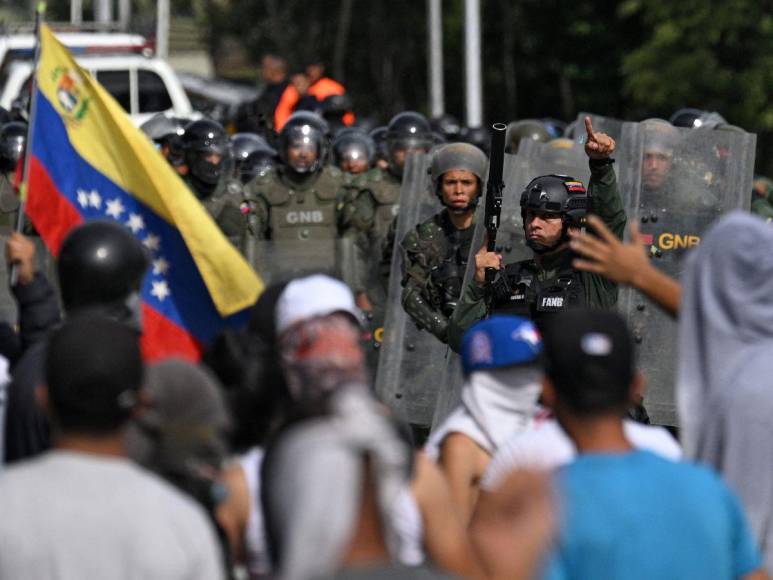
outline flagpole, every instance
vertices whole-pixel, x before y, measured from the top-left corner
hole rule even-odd
[[[30,162],[30,156],[32,148],[33,129],[37,110],[37,75],[40,58],[40,28],[46,8],[46,1],[40,1],[37,6],[35,14],[35,22],[34,31],[35,39],[33,69],[30,86],[30,107],[28,119],[28,127],[22,173],[22,180],[19,186],[19,206],[15,228],[15,232],[21,232],[24,226],[25,206],[27,199]],[[12,264],[10,272],[10,282],[11,286],[15,285],[17,278],[16,264]]]

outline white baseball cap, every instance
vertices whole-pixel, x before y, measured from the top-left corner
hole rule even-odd
[[[355,304],[354,297],[348,286],[342,282],[329,276],[321,274],[317,274],[294,280],[288,283],[277,302],[275,316],[277,336],[296,323],[315,317],[323,316],[337,312],[345,312],[353,316],[358,324],[362,324],[362,314]]]

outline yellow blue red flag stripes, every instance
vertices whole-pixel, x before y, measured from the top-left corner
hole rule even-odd
[[[26,213],[55,256],[67,231],[84,220],[109,219],[123,224],[143,243],[152,256],[152,265],[142,287],[144,326],[143,344],[147,358],[153,359],[173,354],[196,358],[202,345],[209,341],[224,325],[244,319],[244,310],[254,303],[263,287],[261,281],[177,175],[115,101],[95,80],[82,70],[45,24],[41,26],[41,58],[37,74],[36,106],[32,124]]]

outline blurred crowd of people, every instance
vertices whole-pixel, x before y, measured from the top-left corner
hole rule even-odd
[[[773,432],[768,342],[773,339],[773,260],[770,253],[773,182],[754,178],[752,212],[731,211],[706,229],[684,260],[681,280],[654,265],[652,244],[627,219],[613,163],[621,145],[586,117],[583,124],[526,118],[502,127],[506,154],[516,156],[526,140],[545,144],[546,151],[579,150],[589,169],[589,184],[568,175],[533,175],[517,195],[523,246],[533,257],[505,265],[500,248],[477,247],[491,144],[488,130],[461,127],[450,115],[433,121],[412,110],[396,114],[384,127],[359,127],[350,98],[318,61],[292,72],[281,57],[267,54],[262,60],[263,92],[244,112],[235,135],[213,120],[156,116],[141,127],[235,246],[268,283],[243,329],[225,331],[205,350],[202,362],[142,361],[140,287],[151,264],[145,247],[120,224],[90,221],[70,231],[59,252],[55,279],[40,269],[30,229],[12,233],[6,246],[19,322],[0,325],[0,365],[6,404],[0,406],[0,578],[275,578],[289,580],[320,578],[767,578],[773,568],[773,476],[765,442]],[[426,336],[458,352],[462,385],[450,413],[433,426],[410,424],[375,393],[375,376],[388,309],[396,303]],[[632,286],[679,323],[676,392],[679,428],[649,425],[642,404],[647,378],[637,364],[638,331],[615,311],[619,286]],[[716,113],[685,109],[666,120],[645,120],[639,185],[644,191],[665,192],[679,128],[739,132]],[[24,151],[25,122],[8,118],[0,129],[1,209],[9,226],[18,220],[12,176]],[[398,217],[411,204],[407,159],[428,158],[423,202],[435,212],[398,235]]]

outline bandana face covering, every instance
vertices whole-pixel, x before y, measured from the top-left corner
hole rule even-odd
[[[320,399],[342,386],[349,384],[366,384],[364,357],[360,344],[359,330],[347,314],[336,313],[331,315],[309,319],[293,326],[283,333],[279,341],[280,360],[290,392],[295,400],[312,402]]]

